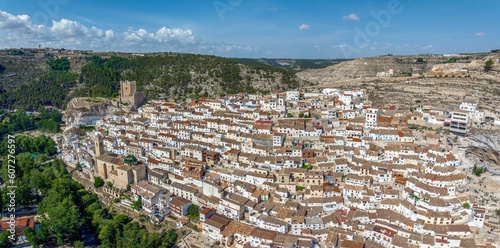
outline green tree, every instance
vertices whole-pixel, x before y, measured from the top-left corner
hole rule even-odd
[[[118,223],[117,223],[112,220],[105,220],[99,225],[98,232],[98,238],[102,246],[109,248],[115,247],[115,246],[119,232],[119,227]]]
[[[68,59],[63,57],[61,58],[49,60],[47,62],[48,65],[50,66],[51,70],[58,71],[68,71],[70,68],[70,64]]]
[[[84,243],[81,241],[74,241],[73,244],[74,248],[84,248]]]
[[[312,165],[310,163],[306,163],[308,164],[303,164],[305,165],[301,166],[301,168],[309,170],[312,169]]]
[[[486,61],[484,66],[484,70],[488,71],[491,70],[493,63],[494,62],[490,59]]]
[[[104,182],[102,178],[100,177],[95,177],[94,182],[94,186],[96,189],[99,188],[104,185]]]
[[[9,232],[5,231],[4,230],[1,234],[0,232],[0,248],[8,248],[12,247],[12,243],[8,235],[9,235]]]
[[[41,216],[40,231],[45,233],[47,236],[55,239],[58,245],[63,245],[67,240],[71,240],[78,236],[81,223],[78,207],[74,203],[71,195],[65,197],[61,200],[61,195],[56,193],[52,193],[42,201],[43,206],[43,211],[40,212]]]
[[[142,208],[142,198],[143,197],[139,196],[137,201],[134,201],[132,204],[131,208],[138,211]]]
[[[26,228],[24,232],[27,240],[28,240],[33,247],[38,247],[39,245],[39,243],[37,235],[33,228]]]
[[[475,165],[474,165],[473,169],[473,173],[477,176],[479,177],[484,172],[486,172],[486,168],[480,168]]]
[[[198,206],[194,204],[192,204],[188,209],[188,216],[190,219],[194,219],[199,217],[199,206]]]
[[[464,203],[463,206],[464,208],[469,209],[470,208],[470,204],[468,203]]]
[[[131,221],[131,218],[130,218],[125,215],[121,213],[118,214],[113,217],[113,220],[119,224],[121,226],[123,226],[127,224]]]

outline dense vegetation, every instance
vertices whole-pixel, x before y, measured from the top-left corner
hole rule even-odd
[[[217,83],[226,93],[230,94],[254,89],[249,83],[241,84],[240,68],[237,62],[232,60],[213,56],[186,54],[166,55],[147,56],[130,58],[112,57],[108,59],[103,59],[96,56],[90,57],[91,62],[83,67],[78,81],[85,86],[75,91],[74,96],[105,97],[109,97],[118,92],[120,80],[126,80],[137,81],[137,91],[143,91],[147,98],[153,99],[166,98],[179,98],[197,94],[202,95],[207,91],[201,86],[211,79],[211,84]]]
[[[481,176],[482,173],[486,172],[486,168],[482,167],[480,168],[475,165],[474,165],[473,169],[473,173],[477,176],[479,176],[477,177]]]
[[[177,235],[174,229],[157,233],[150,233],[136,222],[132,222],[131,219],[122,214],[114,214],[104,208],[96,195],[84,189],[82,185],[71,179],[63,161],[58,159],[42,164],[55,150],[47,147],[54,143],[51,139],[42,136],[35,138],[20,136],[16,138],[16,145],[21,150],[16,157],[16,201],[17,207],[23,207],[38,206],[38,220],[40,224],[39,232],[35,233],[33,229],[27,229],[25,233],[27,238],[34,247],[49,245],[73,245],[77,247],[84,247],[81,240],[86,238],[82,236],[83,228],[88,235],[93,233],[103,247],[171,247],[176,243]],[[6,189],[0,189],[0,208],[9,201]],[[3,166],[0,175],[3,179],[8,178],[7,166]],[[5,235],[0,235],[1,245],[9,245]],[[37,153],[46,152],[35,160],[30,152]],[[6,149],[6,143],[1,145],[1,149]],[[1,154],[5,155],[7,151],[3,150]]]
[[[58,71],[68,71],[70,68],[70,64],[68,59],[64,57],[61,58],[48,60],[47,63],[50,67],[51,70]]]
[[[13,109],[32,110],[37,110],[44,106],[52,105],[61,108],[65,108],[68,100],[69,102],[69,93],[72,87],[76,86],[76,79],[78,78],[78,74],[64,71],[52,71],[38,77],[34,80],[26,84],[22,85],[15,90],[6,91],[0,88],[0,106],[13,110]]]
[[[62,116],[60,112],[56,110],[49,113],[43,109],[39,115],[27,115],[24,111],[19,111],[15,113],[8,113],[3,110],[0,110],[0,138],[8,134],[13,134],[17,132],[36,129],[43,131],[54,133],[58,132],[60,128],[60,124]]]
[[[42,155],[45,157],[51,156],[57,152],[56,146],[55,142],[51,138],[44,135],[40,135],[34,138],[29,136],[21,135],[15,138],[15,142],[16,146],[15,151],[15,155],[19,154],[30,153],[37,156]],[[3,139],[2,143],[1,141],[0,154],[3,156],[7,154],[7,147],[8,139]]]
[[[199,212],[200,214],[199,208],[200,207],[194,204],[192,204],[188,209],[188,216],[190,219],[194,219],[199,218]]]

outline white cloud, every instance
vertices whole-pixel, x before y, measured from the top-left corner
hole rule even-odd
[[[420,47],[421,49],[426,50],[433,48],[433,45],[431,44],[423,47]]]
[[[35,47],[39,45],[55,47],[69,47],[79,49],[83,49],[105,47],[109,46],[109,43],[114,40],[114,32],[111,30],[104,30],[94,27],[88,27],[78,22],[65,19],[58,21],[53,20],[51,26],[43,25],[34,25],[31,18],[26,15],[18,15],[16,16],[6,12],[0,11],[0,42],[6,47]]]
[[[335,45],[331,47],[335,49],[341,50],[345,49],[347,46],[348,45],[342,44],[338,45]]]
[[[355,14],[352,13],[346,16],[343,16],[343,20],[349,20],[360,21],[360,18]]]
[[[278,8],[268,8],[267,11],[272,11],[273,12],[278,11]]]
[[[299,26],[299,30],[309,30],[310,29],[310,25],[305,24],[301,24],[303,25]]]
[[[194,53],[212,53],[217,52],[221,53],[234,52],[254,52],[261,49],[257,47],[241,46],[216,42],[208,42],[196,36],[192,30],[186,29],[164,27],[152,32],[142,28],[136,30],[129,28],[126,32],[115,34],[115,30],[104,30],[93,26],[88,27],[79,22],[65,19],[58,21],[52,20],[52,25],[34,25],[30,16],[26,15],[18,15],[16,16],[6,12],[0,11],[0,44],[4,47],[36,47],[39,45],[57,48],[79,49],[110,50],[136,52],[147,52],[168,51]]]
[[[32,22],[31,18],[27,15],[19,15],[15,16],[9,13],[2,11],[0,11],[0,29],[5,30],[15,30],[28,29],[32,26]]]
[[[487,35],[483,32],[479,32],[474,35],[478,36],[482,37],[480,36],[484,36]]]
[[[317,51],[321,51],[321,47],[318,45],[314,45],[314,47]]]
[[[386,43],[383,45],[383,49],[388,49],[392,47],[394,45],[390,43]]]

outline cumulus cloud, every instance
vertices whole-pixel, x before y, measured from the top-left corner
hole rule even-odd
[[[19,15],[15,16],[9,13],[2,11],[0,11],[0,29],[5,30],[24,30],[29,28],[32,26],[32,22],[31,18],[27,15]]]
[[[343,20],[349,20],[360,21],[360,18],[355,14],[352,13],[346,16],[343,16]]]
[[[209,53],[217,52],[221,53],[230,52],[253,52],[260,49],[256,47],[240,46],[216,42],[208,42],[194,35],[193,30],[176,28],[168,28],[165,26],[155,31],[151,31],[141,28],[135,30],[131,27],[125,32],[116,34],[113,30],[105,30],[92,26],[90,28],[79,22],[65,19],[59,21],[53,20],[51,25],[34,25],[30,16],[26,15],[14,15],[0,10],[0,44],[5,47],[36,47],[39,45],[58,48],[105,50],[115,49],[120,51],[141,52],[174,51],[176,52]]]
[[[36,47],[39,43],[44,46],[61,47],[73,47],[79,49],[102,47],[114,40],[114,32],[111,30],[104,30],[94,27],[88,27],[78,22],[65,19],[58,21],[53,20],[51,26],[43,25],[34,25],[30,16],[26,15],[13,15],[4,11],[0,11],[0,41],[4,46],[17,47]]]
[[[310,25],[305,24],[301,24],[303,25],[299,26],[299,30],[309,30],[310,29]]]
[[[482,37],[480,36],[484,36],[487,35],[483,32],[479,32],[474,35],[478,36]]]

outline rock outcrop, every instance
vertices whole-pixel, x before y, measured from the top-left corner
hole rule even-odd
[[[65,121],[68,127],[73,126],[86,125],[90,125],[95,124],[96,121],[109,114],[111,114],[119,110],[120,110],[116,102],[106,99],[75,98],[73,98],[68,104],[62,119]]]
[[[467,149],[466,151],[466,155],[470,155],[474,157],[477,162],[489,164],[492,169],[500,170],[500,133],[496,132],[497,133],[481,133],[469,135],[466,140],[467,144],[465,144]]]

